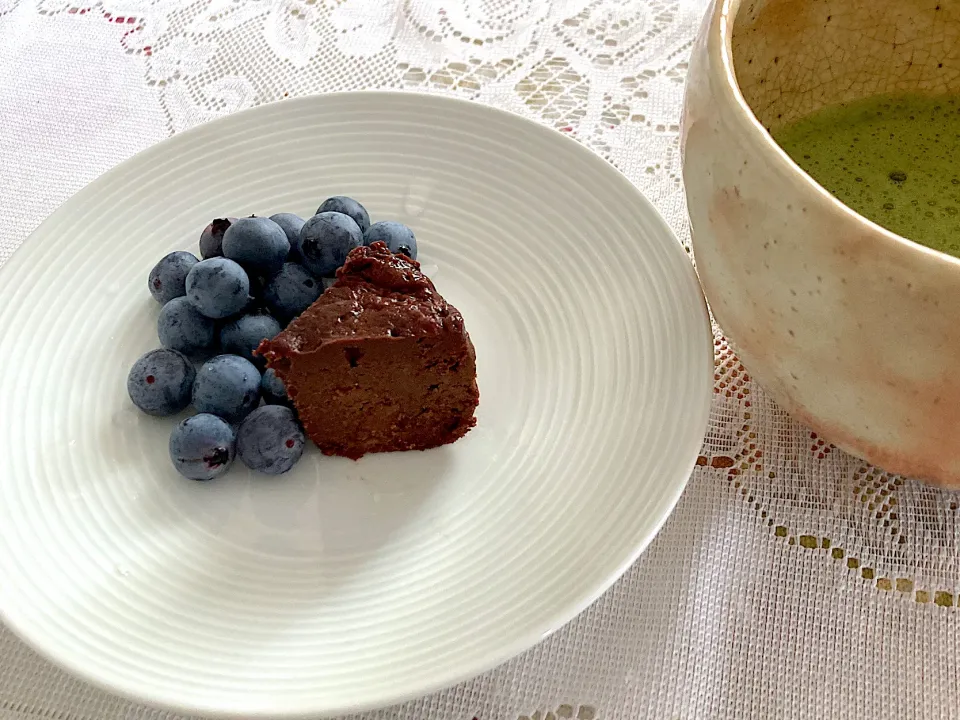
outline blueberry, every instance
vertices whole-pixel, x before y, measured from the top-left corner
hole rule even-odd
[[[265,402],[268,404],[288,405],[290,401],[286,391],[285,385],[272,368],[268,368],[263,374],[261,381],[261,393]]]
[[[199,244],[202,259],[206,259],[222,256],[222,244],[224,233],[237,218],[221,218],[215,219],[202,231]]]
[[[211,414],[201,413],[184,420],[173,429],[169,442],[169,454],[176,470],[186,478],[196,480],[211,480],[225,473],[233,462],[236,451],[236,435],[231,425],[221,418]]]
[[[192,400],[195,408],[200,412],[210,413],[222,417],[230,422],[239,422],[257,406],[260,396],[260,372],[250,361],[235,355],[218,355],[202,365],[196,376],[193,386]]]
[[[284,230],[270,218],[251,217],[239,219],[231,224],[223,236],[223,255],[237,262],[244,267],[252,274],[271,276],[280,270],[290,249],[290,244]]]
[[[161,343],[164,347],[179,351],[187,355],[194,355],[213,346],[216,336],[215,322],[198,311],[186,297],[178,297],[165,304],[161,310],[158,319],[158,335]]]
[[[180,297],[186,294],[185,284],[187,276],[191,268],[199,262],[193,254],[181,251],[170,253],[164,257],[154,266],[149,275],[148,284],[152,296],[160,303],[164,304],[175,298]]]
[[[230,321],[220,329],[220,343],[224,352],[240,356],[261,367],[265,364],[265,360],[254,356],[253,352],[264,339],[271,339],[281,331],[281,327],[277,320],[266,314],[248,314]]]
[[[279,405],[266,405],[252,412],[240,425],[237,432],[237,453],[244,464],[251,469],[271,475],[279,475],[291,469],[301,457],[304,445],[304,435],[294,413],[290,408]]]
[[[129,372],[127,382],[128,394],[136,406],[146,413],[155,416],[166,416],[175,414],[183,410],[190,404],[191,392],[195,377],[195,370],[189,359],[181,353],[168,349],[157,349],[149,352],[138,359]]]
[[[336,212],[348,215],[355,221],[360,228],[361,233],[365,232],[370,225],[370,219],[367,211],[362,204],[349,197],[343,196],[335,196],[329,198],[323,202],[317,210],[317,214],[325,212]]]
[[[225,258],[211,258],[200,262],[193,267],[187,277],[186,286],[188,299],[201,313],[210,318],[219,319],[240,312],[249,302],[250,281],[248,276],[241,266],[232,260]]]
[[[295,245],[299,238],[300,232],[305,222],[302,218],[292,213],[278,213],[271,216],[269,219],[277,224],[284,232],[291,246]]]
[[[269,282],[264,290],[264,300],[266,305],[275,317],[286,323],[299,315],[319,297],[323,290],[323,285],[299,264],[288,262],[283,267],[281,271]]]
[[[397,222],[389,221],[376,222],[364,233],[363,244],[368,246],[375,242],[384,242],[390,251],[396,254],[403,254],[415,260],[417,256],[417,242],[413,231],[407,226]]]
[[[357,223],[347,215],[335,212],[323,212],[309,219],[302,228],[298,247],[305,267],[316,276],[332,276],[343,264],[349,251],[360,246],[364,237]]]

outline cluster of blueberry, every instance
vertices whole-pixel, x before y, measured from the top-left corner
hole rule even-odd
[[[254,351],[264,339],[270,339],[316,300],[353,248],[382,241],[394,252],[416,258],[417,248],[414,232],[398,222],[371,223],[366,209],[354,199],[340,196],[327,199],[309,221],[287,212],[265,217],[216,219],[201,232],[200,259],[188,252],[171,252],[153,267],[148,279],[149,291],[162,306],[158,320],[158,335],[163,348],[150,351],[137,360],[127,377],[127,390],[134,404],[152,416],[176,415],[192,404],[197,413],[178,424],[171,434],[169,448],[174,467],[187,478],[209,481],[227,471],[236,456],[249,468],[269,474],[285,473],[301,458],[305,437],[282,382]],[[207,360],[196,369],[193,360]]]

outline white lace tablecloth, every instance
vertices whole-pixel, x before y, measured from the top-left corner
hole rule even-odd
[[[649,550],[613,589],[567,628],[510,663],[460,687],[368,717],[426,720],[757,718],[960,718],[960,497],[873,469],[829,446],[781,413],[752,381],[718,335],[715,399],[709,433],[697,468],[676,511]],[[97,175],[136,151],[188,127],[239,109],[300,94],[377,87],[446,93],[516,111],[573,136],[618,166],[651,198],[682,238],[688,238],[677,139],[688,53],[706,0],[102,0],[0,0],[0,264],[50,211]],[[0,629],[0,719],[123,720],[174,717],[114,698],[66,676]]]

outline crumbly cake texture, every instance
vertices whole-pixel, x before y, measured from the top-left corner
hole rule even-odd
[[[358,459],[367,453],[427,449],[457,441],[475,425],[475,410],[479,401],[475,351],[459,311],[447,302],[421,270],[419,263],[403,255],[393,255],[382,242],[352,250],[333,284],[316,302],[273,339],[264,341],[257,350],[284,382],[306,432],[323,453]]]

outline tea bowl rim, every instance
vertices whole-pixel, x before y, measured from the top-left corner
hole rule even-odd
[[[786,179],[801,192],[811,193],[834,212],[838,212],[873,235],[890,249],[921,254],[914,256],[945,263],[960,270],[960,259],[944,252],[926,246],[887,229],[858,213],[833,195],[792,159],[774,139],[771,134],[756,115],[742,93],[733,64],[733,35],[737,16],[744,0],[715,0],[708,12],[712,15],[705,23],[707,50],[711,54],[718,53],[722,72],[722,90],[729,96],[725,98],[737,111],[734,115],[751,142],[758,144],[774,165],[772,169]],[[719,41],[715,46],[711,39]]]

